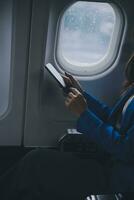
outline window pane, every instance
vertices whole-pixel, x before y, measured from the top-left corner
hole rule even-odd
[[[74,66],[77,71],[77,66],[81,67],[81,68],[85,66],[89,68],[93,68],[95,64],[101,62],[107,55],[109,51],[112,40],[115,27],[116,17],[115,11],[111,5],[107,3],[90,2],[86,2],[78,1],[72,5],[65,11],[60,23],[57,52],[58,52],[58,60],[62,65],[66,63],[70,64]]]
[[[7,0],[5,1],[0,1],[0,115],[1,115],[7,110],[9,98],[9,90],[10,72],[10,67],[11,49],[11,40],[12,20],[12,0]]]

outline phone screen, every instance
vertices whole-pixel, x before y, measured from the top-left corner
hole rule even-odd
[[[56,80],[57,82],[58,80],[58,82],[62,88],[65,88],[66,86],[65,82],[64,81],[64,80],[61,75],[54,67],[51,63],[47,63],[49,64],[46,64],[45,68],[46,66],[46,68]]]

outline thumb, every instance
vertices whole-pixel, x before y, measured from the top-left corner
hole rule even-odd
[[[70,78],[71,82],[74,83],[76,82],[75,78],[70,74],[66,72],[65,71],[65,75]]]

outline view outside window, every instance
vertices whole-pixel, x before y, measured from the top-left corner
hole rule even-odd
[[[110,45],[112,45],[112,40],[115,27],[116,16],[113,8],[110,4],[106,3],[90,2],[78,1],[70,6],[64,13],[61,19],[59,30],[57,49],[58,55],[57,55],[59,63],[64,66],[69,65],[73,67],[75,71],[80,70],[80,68],[84,70],[84,67],[88,68],[92,68],[98,63],[102,61],[107,55],[110,49]]]
[[[5,1],[0,1],[0,116],[4,114],[8,107],[9,97],[10,78],[11,59],[11,47],[12,29],[12,0],[7,0]]]

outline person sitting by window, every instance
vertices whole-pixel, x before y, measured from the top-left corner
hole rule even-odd
[[[51,200],[55,199],[62,200],[83,200],[91,194],[99,194],[127,192],[134,192],[134,56],[133,54],[126,66],[125,73],[126,77],[125,90],[113,108],[110,108],[82,90],[81,86],[79,84],[71,75],[66,73],[64,77],[65,83],[71,86],[70,91],[65,99],[65,105],[74,113],[78,116],[77,125],[77,130],[82,133],[88,135],[89,139],[101,146],[111,155],[112,162],[110,165],[99,163],[99,160],[89,159],[83,159],[71,153],[57,151],[43,148],[39,148],[30,152],[13,167],[0,177],[0,200],[7,200],[11,199],[18,200]]]
[[[126,79],[124,85],[124,90],[120,98],[117,102],[113,108],[109,108],[109,107],[92,96],[83,91],[78,81],[74,77],[67,73],[64,79],[67,85],[71,86],[70,91],[67,96],[65,101],[65,105],[74,113],[78,116],[77,125],[77,130],[82,133],[87,134],[91,141],[93,141],[104,148],[105,151],[110,153],[114,161],[111,173],[111,189],[121,191],[134,191],[134,53],[130,58],[127,64],[125,69],[125,73]]]

